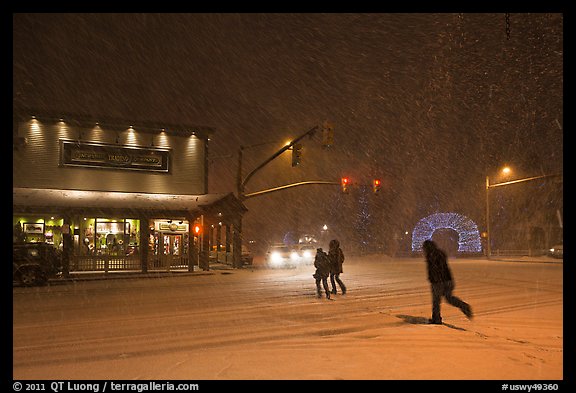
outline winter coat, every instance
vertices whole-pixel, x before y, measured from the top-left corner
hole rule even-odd
[[[316,268],[316,272],[314,275],[315,278],[321,278],[328,277],[330,273],[330,262],[328,256],[325,252],[318,251],[315,257],[314,265]]]
[[[452,281],[452,274],[447,262],[447,256],[445,252],[438,248],[434,247],[427,252],[426,256],[428,279],[430,283],[436,283],[441,282]]]
[[[328,256],[330,260],[330,269],[332,274],[339,274],[343,273],[343,263],[345,258],[342,250],[338,247],[329,250]]]

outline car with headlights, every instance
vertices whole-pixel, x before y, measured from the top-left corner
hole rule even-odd
[[[266,253],[265,259],[267,266],[274,268],[281,268],[296,267],[299,263],[300,257],[298,251],[285,244],[274,244],[269,247]]]
[[[563,257],[563,244],[557,244],[559,245],[555,245],[549,249],[548,254],[550,256],[554,258],[557,258],[562,259]]]
[[[309,244],[300,244],[298,250],[301,265],[302,264],[313,264],[315,258],[317,246]]]

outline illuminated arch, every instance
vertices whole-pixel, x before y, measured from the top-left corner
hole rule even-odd
[[[420,220],[416,225],[412,234],[412,251],[422,251],[422,243],[426,240],[431,239],[434,232],[438,229],[448,228],[456,231],[459,235],[458,248],[458,252],[469,253],[478,253],[482,251],[481,239],[477,225],[470,219],[462,215],[455,213],[435,213]]]

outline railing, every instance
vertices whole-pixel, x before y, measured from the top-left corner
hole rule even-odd
[[[222,251],[216,252],[218,251],[211,251],[209,254],[210,262],[213,263],[219,263],[232,264],[233,259],[232,254],[231,252]]]
[[[70,268],[70,272],[95,271],[103,271],[101,272],[132,270],[142,270],[142,266],[140,256],[121,256],[99,255],[75,255],[71,257]],[[188,256],[149,256],[148,267],[149,270],[162,270],[167,271],[188,268]]]
[[[141,269],[141,264],[139,256],[120,256],[98,255],[91,255],[83,256],[75,255],[71,257],[70,271],[102,271],[106,272],[110,271],[129,270],[137,270]]]
[[[515,250],[511,249],[497,249],[492,251],[492,257],[499,257],[522,256],[544,256],[548,254],[548,250],[542,249],[519,249]],[[396,257],[417,257],[422,256],[422,252],[404,251],[398,251],[393,255]],[[485,257],[485,254],[481,252],[477,253],[456,253],[457,256]]]
[[[189,260],[187,256],[181,256],[159,255],[150,255],[148,265],[148,270],[160,270],[167,271],[174,270],[187,269]]]
[[[547,254],[547,250],[534,249],[518,250],[505,250],[495,249],[497,250],[492,250],[492,256],[542,256]]]

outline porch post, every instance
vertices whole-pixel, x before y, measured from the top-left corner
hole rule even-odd
[[[150,231],[149,224],[149,219],[143,215],[140,219],[140,236],[139,240],[140,246],[140,253],[141,267],[142,273],[148,273],[148,257],[149,247],[148,247]]]
[[[62,255],[63,273],[62,271],[64,277],[69,277],[70,273],[70,259],[73,252],[73,227],[71,218],[69,214],[64,214],[63,217],[62,235],[63,247]]]
[[[242,268],[242,261],[241,257],[242,251],[242,218],[236,218],[234,223],[233,240],[233,268]]]
[[[211,232],[209,229],[211,223],[207,220],[205,214],[203,217],[203,232],[200,237],[201,240],[199,258],[199,266],[202,270],[207,271],[209,270],[209,258],[210,240]]]

